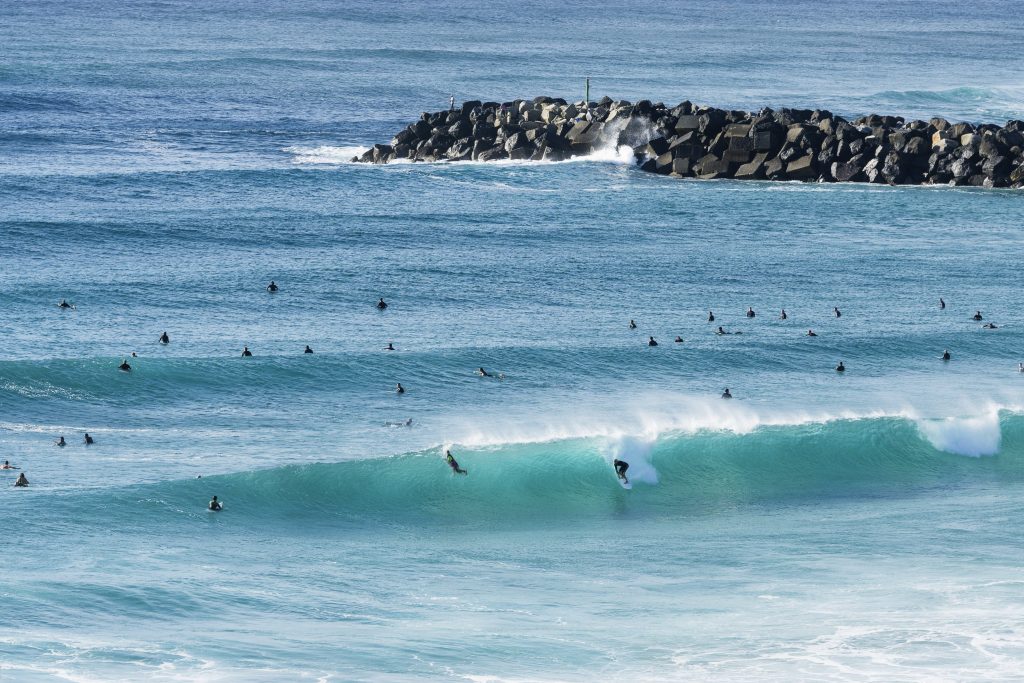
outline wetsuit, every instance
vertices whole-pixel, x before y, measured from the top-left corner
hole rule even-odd
[[[617,459],[613,459],[613,465],[618,477],[624,481],[628,483],[628,480],[626,476],[626,472],[630,466],[627,462]]]
[[[446,456],[447,463],[455,473],[464,474],[469,474],[466,470],[460,468],[457,462],[449,452]]]

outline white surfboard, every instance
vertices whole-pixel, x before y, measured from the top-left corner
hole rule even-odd
[[[621,477],[617,476],[617,480],[620,485],[623,489],[630,490],[632,489],[632,484],[628,480]]]

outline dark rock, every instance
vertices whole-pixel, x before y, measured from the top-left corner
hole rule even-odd
[[[817,169],[814,158],[810,155],[805,155],[788,162],[786,166],[786,175],[793,180],[808,180],[817,177]]]
[[[753,159],[748,163],[741,165],[736,171],[734,175],[735,179],[760,179],[765,177],[765,163],[768,155],[765,151],[755,155]]]
[[[672,160],[672,173],[684,177],[691,175],[693,166],[693,159],[686,157],[678,157]]]
[[[722,110],[712,109],[701,114],[698,119],[698,130],[706,137],[711,137],[720,132],[726,121],[725,113]]]
[[[648,156],[655,157],[663,154],[669,150],[669,143],[664,137],[652,139],[647,145],[645,151]]]
[[[830,174],[837,182],[856,182],[866,180],[866,177],[863,175],[861,166],[852,160],[847,162],[834,162],[830,168]]]
[[[754,140],[749,137],[727,137],[728,145],[723,158],[729,161],[744,164],[750,161],[754,151]],[[736,126],[741,124],[732,124]]]

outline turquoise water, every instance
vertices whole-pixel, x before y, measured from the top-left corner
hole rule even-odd
[[[639,173],[613,150],[573,162],[356,166],[346,160],[449,98],[498,99],[544,94],[578,98],[586,75],[596,96],[702,101],[725,107],[824,106],[849,116],[871,112],[977,120],[1024,118],[1024,95],[1015,61],[1024,27],[1009,3],[906,3],[871,13],[854,4],[695,2],[667,15],[664,4],[570,6],[539,1],[511,6],[227,2],[211,8],[168,2],[107,3],[7,3],[0,12],[0,456],[24,468],[30,488],[1,487],[0,679],[9,680],[661,681],[678,680],[1016,680],[1024,657],[1021,515],[1024,511],[1024,317],[1020,310],[1023,194],[997,190],[680,181]],[[617,486],[611,459],[628,460],[632,491]],[[469,476],[453,476],[441,457],[449,447]],[[219,515],[204,510],[214,493],[226,502]],[[970,320],[977,309],[999,329]],[[481,366],[504,379],[475,376]]]

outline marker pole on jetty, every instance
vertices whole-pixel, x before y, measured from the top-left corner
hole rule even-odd
[[[585,81],[585,95],[584,102],[587,109],[589,106],[589,98],[590,82],[590,78],[586,76]]]

